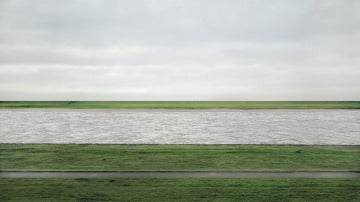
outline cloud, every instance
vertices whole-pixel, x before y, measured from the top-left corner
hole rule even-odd
[[[0,100],[360,100],[360,93],[360,56],[360,26],[359,1],[352,0],[338,1],[332,0],[310,1],[258,1],[254,0],[234,1],[229,0],[223,1],[206,0],[202,1],[85,1],[21,1],[14,0],[0,2]]]

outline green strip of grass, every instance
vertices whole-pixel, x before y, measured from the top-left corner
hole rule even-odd
[[[275,146],[225,145],[210,146],[200,145],[63,145],[29,144],[20,145],[16,144],[0,144],[0,169],[4,171],[360,171],[360,146]]]
[[[95,101],[53,101],[55,102],[47,101],[0,101],[0,108],[70,108],[75,109],[98,108],[121,109],[360,109],[360,101]]]
[[[0,200],[3,201],[360,201],[360,180],[356,179],[0,179]]]

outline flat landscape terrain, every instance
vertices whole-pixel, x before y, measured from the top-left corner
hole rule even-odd
[[[0,153],[1,171],[95,171],[181,171],[190,172],[209,171],[216,172],[220,171],[235,172],[243,171],[254,172],[328,171],[332,172],[341,171],[360,171],[360,146],[277,146],[231,145],[86,145],[10,144],[0,144]],[[19,178],[0,178],[0,201],[7,201],[147,201],[271,201],[360,201],[360,180],[356,178],[194,178],[127,178],[111,178],[77,178],[73,179]]]
[[[188,179],[79,179],[8,179],[0,178],[0,200],[3,201],[105,201],[350,201],[360,201],[360,180],[356,179]]]
[[[360,101],[0,101],[0,108],[60,108],[83,109],[100,108],[107,109],[360,109]]]
[[[240,171],[250,171],[252,172],[269,171],[360,171],[360,146],[274,146],[236,145],[218,145],[214,146],[196,145],[70,145],[26,144],[1,144],[0,147],[1,154],[0,158],[2,171],[229,171],[233,172]]]
[[[108,172],[112,171],[143,172],[147,171],[162,172],[251,172],[255,173],[266,172],[360,172],[360,146],[316,146],[274,145],[107,145],[85,144],[0,144],[0,172],[12,171],[19,172],[23,171],[78,172]],[[56,179],[40,178],[0,178],[0,201],[67,201],[71,200],[82,201],[208,201],[212,200],[219,201],[360,201],[360,178],[224,178],[127,178],[109,177],[107,178],[88,178]],[[360,109],[360,102],[0,102],[0,108],[69,108],[80,109],[84,108],[135,109],[311,109]]]

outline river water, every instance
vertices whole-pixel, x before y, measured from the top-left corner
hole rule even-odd
[[[48,109],[44,110],[20,109],[22,110],[1,109],[0,114],[0,143],[66,143],[123,144],[294,144],[317,145],[360,145],[360,110],[207,110],[182,111],[172,110],[53,110]]]

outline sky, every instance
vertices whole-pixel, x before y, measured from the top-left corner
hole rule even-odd
[[[360,100],[360,1],[356,0],[149,0],[108,0],[104,1],[80,0],[0,0],[0,100],[195,100],[340,100]]]

